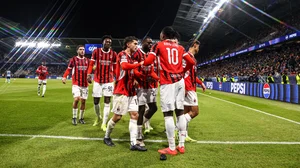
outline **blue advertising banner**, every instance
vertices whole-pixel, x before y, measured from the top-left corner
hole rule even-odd
[[[209,89],[220,91],[228,92],[245,95],[257,97],[274,100],[298,104],[300,104],[300,85],[280,84],[257,83],[236,83],[224,82],[226,83],[218,82],[204,82],[208,90]]]
[[[102,44],[85,44],[85,54],[92,54],[93,50],[97,48],[101,48],[102,46]]]

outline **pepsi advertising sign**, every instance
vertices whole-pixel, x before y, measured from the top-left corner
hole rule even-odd
[[[264,98],[268,99],[270,96],[271,88],[270,90],[270,85],[267,83],[265,83],[263,87],[263,94]]]
[[[103,47],[102,46],[102,44],[85,44],[85,54],[92,54],[92,53],[94,50],[95,49]]]
[[[245,94],[246,86],[246,84],[244,83],[231,83],[231,92],[241,94]]]

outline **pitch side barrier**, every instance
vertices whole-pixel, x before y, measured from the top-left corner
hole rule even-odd
[[[236,83],[224,82],[226,83],[218,82],[204,82],[207,88],[208,89],[226,92],[257,97],[274,100],[298,104],[300,104],[300,85],[288,84],[282,84],[254,83]]]
[[[48,76],[47,79],[60,79],[61,81],[62,77],[63,76],[50,75],[52,76]],[[36,79],[39,77],[35,75],[27,75],[25,76],[23,77],[25,78],[32,79]],[[70,75],[66,78],[68,79],[72,79],[70,76]],[[93,74],[91,74],[91,75],[93,79]]]

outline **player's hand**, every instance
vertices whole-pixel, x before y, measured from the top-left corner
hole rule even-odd
[[[90,74],[88,75],[87,76],[87,80],[90,85],[92,82],[92,78]]]
[[[202,85],[201,84],[203,92],[205,92],[206,88],[205,84],[203,82]]]
[[[138,85],[138,81],[134,79],[133,83],[134,87],[136,87],[137,89]]]
[[[66,84],[66,78],[63,77],[62,79],[62,83],[65,84]]]
[[[144,61],[139,62],[140,65],[143,65],[144,63]]]
[[[147,82],[155,82],[157,81],[150,76],[147,76],[147,80],[146,78]]]

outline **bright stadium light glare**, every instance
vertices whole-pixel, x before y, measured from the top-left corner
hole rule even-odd
[[[52,42],[51,47],[60,47],[62,45],[58,43],[53,43]]]
[[[22,39],[24,40],[18,39],[15,43],[15,47],[20,47],[37,48],[56,48],[61,47],[61,43],[58,39],[58,41],[53,41],[53,39],[50,43],[47,39],[43,39],[42,41],[39,40],[42,40],[38,38],[33,40],[27,39]]]
[[[28,47],[30,48],[34,48],[36,45],[36,43],[34,42],[31,42],[27,43]]]
[[[47,42],[40,42],[38,43],[37,44],[37,48],[49,48],[50,46],[51,45]]]
[[[203,22],[206,23],[207,22],[209,18],[207,18],[209,17],[205,18]]]
[[[24,42],[19,41],[15,43],[15,45],[16,47],[20,47],[24,45]]]

